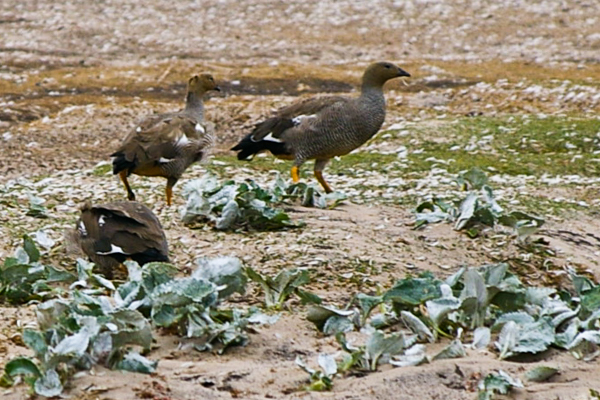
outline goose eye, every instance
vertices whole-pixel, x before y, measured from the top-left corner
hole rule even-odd
[[[386,64],[385,67],[386,69],[390,69],[392,67],[388,64]]]

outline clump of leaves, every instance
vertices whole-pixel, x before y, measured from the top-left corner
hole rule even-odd
[[[148,373],[155,371],[156,363],[147,359],[131,347],[135,346],[143,351],[149,350],[152,342],[151,325],[139,310],[122,306],[117,297],[112,299],[106,296],[95,296],[98,288],[93,286],[91,281],[83,280],[81,275],[92,269],[93,265],[89,268],[79,267],[80,279],[73,287],[88,287],[84,289],[72,289],[69,299],[53,299],[40,304],[36,311],[39,329],[24,329],[23,334],[23,341],[34,353],[33,359],[23,357],[12,360],[5,365],[4,384],[11,384],[17,375],[26,375],[25,381],[31,384],[36,394],[48,397],[58,396],[62,391],[66,381],[78,370],[89,369],[95,364],[101,364],[111,368]],[[81,259],[80,264],[87,263]]]
[[[289,186],[278,176],[273,187],[269,189],[263,189],[253,181],[249,181],[238,184],[230,180],[220,184],[214,175],[206,174],[201,179],[191,181],[183,188],[183,194],[186,199],[186,204],[181,216],[184,223],[191,225],[199,223],[210,223],[215,229],[222,230],[250,229],[261,230],[272,230],[301,227],[305,224],[298,221],[292,221],[288,214],[282,209],[277,207],[290,200],[301,199],[302,205],[310,207],[333,208],[346,197],[338,193],[322,194],[317,188],[303,184],[294,184]]]
[[[64,282],[68,283],[76,280],[75,276],[69,272],[63,271],[49,265],[43,265],[40,260],[41,254],[35,243],[28,235],[23,235],[23,244],[15,250],[13,257],[7,257],[0,269],[0,301],[5,301],[12,304],[22,304],[34,300],[43,300],[57,295],[59,290],[49,286],[53,283]]]
[[[338,371],[338,367],[333,355],[319,354],[318,359],[318,364],[321,370],[315,370],[311,368],[298,356],[295,361],[297,365],[309,374],[310,384],[304,388],[310,391],[328,391],[332,389],[333,385],[333,379]]]
[[[466,198],[453,203],[449,203],[437,198],[423,202],[417,206],[415,229],[429,223],[446,222],[453,222],[455,231],[464,231],[471,237],[476,237],[483,227],[494,227],[497,223],[513,228],[519,240],[524,240],[539,229],[545,223],[543,218],[518,211],[507,212],[496,202],[492,188],[488,185],[486,173],[477,168],[473,168],[457,177],[457,181],[461,187],[468,191]]]
[[[310,282],[309,271],[302,269],[286,269],[281,271],[274,277],[264,276],[248,266],[245,270],[248,278],[260,285],[264,293],[265,299],[265,306],[268,308],[281,309],[286,300],[294,293],[300,297],[304,303],[320,303],[321,299],[317,296],[298,287],[305,285]]]
[[[523,388],[523,385],[519,379],[513,378],[505,372],[499,369],[497,373],[489,373],[479,384],[478,400],[490,400],[494,398],[494,394],[497,393],[505,395],[513,388]]]
[[[346,339],[345,334],[340,332],[336,335],[336,339],[344,351],[344,357],[339,370],[346,371],[352,369],[357,369],[363,371],[376,371],[378,365],[383,359],[388,363],[391,356],[402,354],[415,343],[417,339],[415,335],[406,335],[402,332],[395,332],[390,334],[386,334],[379,330],[375,330],[367,338],[365,345],[356,347],[351,345]]]
[[[347,353],[340,369],[354,368],[374,372],[378,363],[387,362],[397,366],[415,365],[443,358],[464,357],[467,351],[461,340],[462,331],[472,333],[472,349],[482,349],[493,343],[501,360],[523,354],[540,354],[552,346],[569,350],[576,358],[591,360],[600,353],[600,286],[583,277],[571,273],[577,297],[572,297],[566,293],[558,293],[555,289],[525,286],[517,277],[508,272],[508,264],[501,263],[475,268],[463,268],[442,282],[429,273],[401,279],[388,290],[377,296],[358,294],[348,306],[342,309],[327,305],[312,306],[308,312],[308,320],[314,323],[317,329],[327,335],[335,335],[343,350]],[[454,338],[440,353],[430,357],[426,355],[423,344],[437,341],[439,337]],[[353,347],[346,342],[346,333],[358,331],[365,337],[365,345]]]
[[[198,259],[198,269],[188,278],[174,278],[176,268],[166,263],[149,263],[141,267],[135,262],[127,261],[128,280],[117,288],[109,281],[92,273],[94,264],[78,259],[78,281],[72,284],[68,298],[48,300],[37,307],[38,330],[26,329],[23,333],[23,341],[34,353],[34,358],[18,358],[7,363],[2,381],[6,385],[13,384],[15,376],[24,375],[37,394],[50,397],[59,395],[68,379],[77,371],[91,368],[95,364],[101,364],[111,368],[146,373],[154,372],[157,362],[148,360],[137,351],[148,352],[152,341],[152,325],[174,331],[184,337],[184,344],[199,350],[210,349],[216,342],[221,344],[220,352],[233,345],[241,345],[247,342],[246,327],[251,323],[273,323],[276,319],[267,317],[252,309],[248,311],[219,308],[220,301],[237,292],[243,294],[247,280],[240,261],[232,256],[213,259]]]

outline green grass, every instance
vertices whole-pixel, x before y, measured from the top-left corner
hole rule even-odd
[[[421,124],[409,129],[412,134],[399,138],[394,131],[386,131],[393,137],[384,139],[381,134],[373,139],[374,143],[388,142],[393,147],[403,145],[407,147],[409,152],[408,161],[402,164],[395,154],[384,154],[360,151],[332,160],[325,169],[325,175],[342,174],[351,177],[361,176],[362,171],[376,172],[386,175],[398,175],[399,169],[402,176],[412,174],[423,175],[428,173],[434,164],[443,167],[453,174],[475,167],[495,173],[514,175],[530,175],[538,177],[544,175],[579,175],[587,177],[600,176],[600,120],[595,118],[555,117],[540,118],[534,117],[507,116],[503,117],[465,117],[432,126]],[[242,166],[255,170],[259,173],[275,170],[288,177],[292,162],[277,163],[273,157],[257,158],[248,163],[238,163],[232,156],[217,157],[229,165]],[[312,161],[308,161],[301,169],[302,178],[312,177]],[[468,149],[470,143],[485,143]],[[437,164],[432,158],[445,162]]]
[[[433,127],[418,127],[412,137],[418,139],[418,144],[406,146],[423,149],[423,153],[409,155],[410,169],[414,171],[423,171],[431,169],[432,162],[426,159],[433,157],[437,159],[448,161],[447,168],[451,174],[474,167],[510,175],[526,175],[541,176],[545,174],[552,175],[578,175],[591,177],[600,176],[600,162],[593,160],[600,160],[600,119],[579,119],[567,117],[532,118],[510,117],[495,118],[485,117],[474,118],[462,118],[455,122]],[[477,143],[486,142],[471,149],[465,148],[471,143]]]
[[[386,179],[403,178],[407,184],[397,188],[393,198],[379,198],[378,201],[413,207],[421,200],[414,194],[405,193],[407,189],[414,188],[418,179],[426,178],[434,167],[446,170],[450,176],[454,176],[473,167],[478,167],[489,174],[526,175],[534,177],[576,175],[589,178],[600,177],[600,119],[587,116],[554,116],[542,118],[534,116],[510,116],[496,117],[461,117],[457,119],[436,120],[434,125],[425,120],[406,127],[410,135],[399,135],[397,131],[382,132],[370,142],[389,150],[404,146],[408,149],[408,158],[399,159],[396,154],[384,154],[362,148],[355,152],[331,161],[324,171],[325,177],[367,178],[359,189],[363,191],[386,189]],[[261,157],[247,163],[239,162],[232,156],[216,157],[226,165],[210,165],[222,177],[230,176],[232,168],[246,167],[260,175],[276,170],[286,179],[290,177],[291,161],[279,162],[272,156]],[[523,196],[516,195],[521,204],[515,207],[505,205],[512,209],[537,210],[541,213],[557,215],[564,211],[589,211],[589,207],[570,202],[557,202],[545,195],[531,193]],[[570,199],[591,204],[598,195],[597,185],[593,185],[586,189],[574,183],[565,183],[558,185],[568,190]],[[301,180],[313,181],[313,161],[308,161],[301,169]],[[547,188],[533,180],[529,180],[527,186]],[[379,179],[368,180],[370,174],[379,175]],[[495,188],[501,188],[499,184],[491,184]]]

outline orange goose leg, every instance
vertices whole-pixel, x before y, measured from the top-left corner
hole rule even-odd
[[[165,191],[166,195],[166,200],[167,206],[171,206],[172,204],[173,190],[172,190],[177,181],[177,179],[172,178],[168,178],[166,187]]]
[[[300,182],[299,181],[299,167],[295,165],[292,168],[291,173],[292,179],[294,183]]]
[[[128,171],[127,170],[123,170],[119,172],[119,176],[124,185],[127,192],[127,196],[128,200],[133,201],[135,200],[135,195],[132,190],[128,182],[127,175],[128,175]]]
[[[325,166],[329,160],[327,159],[320,159],[315,161],[314,172],[314,174],[317,180],[321,185],[325,191],[327,193],[329,193],[334,192],[333,191],[324,178],[322,172]]]

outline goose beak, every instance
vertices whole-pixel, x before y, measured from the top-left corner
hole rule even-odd
[[[398,75],[396,76],[401,77],[410,77],[411,75],[407,72],[400,68],[398,68]]]

